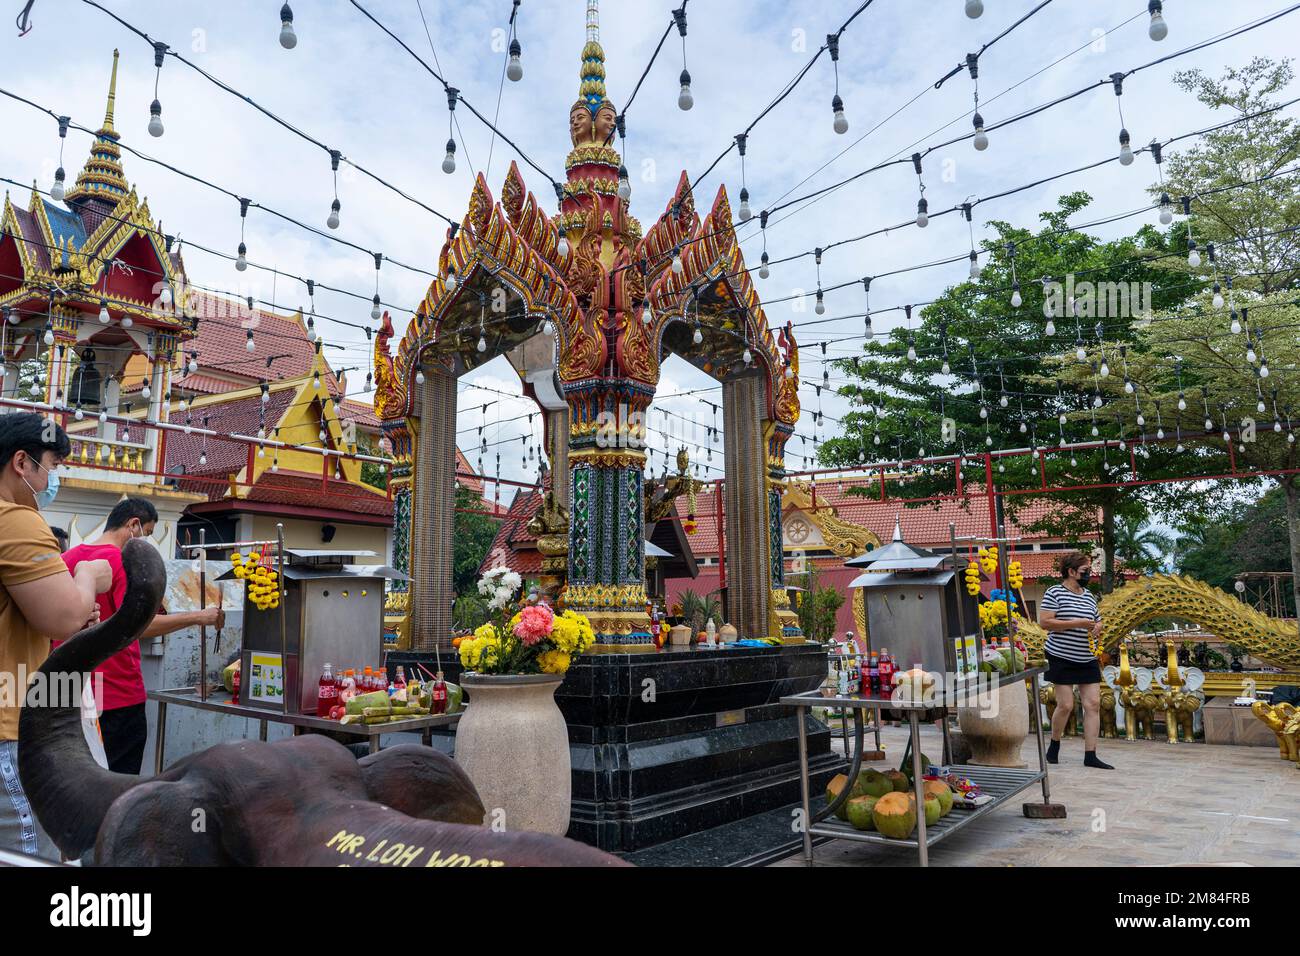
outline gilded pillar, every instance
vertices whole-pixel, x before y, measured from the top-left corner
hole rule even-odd
[[[457,397],[455,376],[436,365],[426,370],[424,384],[416,384],[416,405],[414,419],[418,420],[414,457],[420,477],[411,499],[409,573],[413,580],[410,614],[410,649],[429,653],[436,648],[450,652],[452,607],[454,600],[453,584],[456,447],[455,441]]]
[[[764,428],[766,383],[760,372],[753,371],[727,379],[723,385],[725,463],[724,500],[726,534],[727,590],[727,611],[729,622],[737,627],[741,637],[752,638],[775,636],[770,634],[771,584],[773,570],[772,549],[769,531],[771,507]]]

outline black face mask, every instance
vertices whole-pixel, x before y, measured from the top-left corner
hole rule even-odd
[[[1078,582],[1082,585],[1086,586],[1089,582],[1091,578],[1091,568],[1085,568],[1078,573]]]

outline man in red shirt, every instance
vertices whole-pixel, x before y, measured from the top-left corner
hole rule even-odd
[[[101,733],[110,771],[139,775],[147,736],[146,695],[141,668],[140,644],[136,641],[97,668],[94,684],[98,695],[102,675],[102,699],[97,699]],[[112,570],[112,588],[97,595],[101,619],[106,620],[116,612],[125,595],[127,583],[121,560],[121,549],[131,538],[150,538],[159,516],[147,498],[129,497],[119,502],[109,514],[104,533],[92,543],[79,545],[68,550],[62,558],[72,573],[80,562],[100,559],[107,560]],[[141,640],[160,636],[192,626],[222,626],[225,617],[219,606],[199,611],[171,614],[160,612],[141,635]]]

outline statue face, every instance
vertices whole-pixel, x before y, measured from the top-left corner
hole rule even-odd
[[[599,144],[603,145],[610,141],[610,136],[615,127],[616,119],[616,113],[612,106],[607,104],[601,106],[595,117],[595,141]]]
[[[571,111],[570,122],[571,139],[574,145],[579,145],[591,140],[592,120],[590,112],[583,106],[577,106]]]

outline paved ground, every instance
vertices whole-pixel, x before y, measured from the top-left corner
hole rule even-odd
[[[1277,748],[1170,744],[1160,741],[1102,741],[1098,755],[1117,769],[1108,772],[1082,767],[1083,746],[1080,738],[1065,738],[1060,764],[1049,769],[1052,801],[1065,804],[1069,816],[1063,820],[1030,820],[1022,816],[1020,803],[1042,796],[1037,786],[929,849],[931,866],[1152,866],[1187,864],[1296,865],[1300,860],[1300,770],[1279,758]],[[837,840],[815,849],[816,866],[918,865],[915,850]],[[898,764],[906,743],[906,730],[886,727],[882,735],[890,766]],[[935,757],[941,752],[937,729],[922,728],[923,751]],[[1030,766],[1037,766],[1036,741],[1029,737],[1023,753]],[[803,866],[802,854],[774,865]]]

